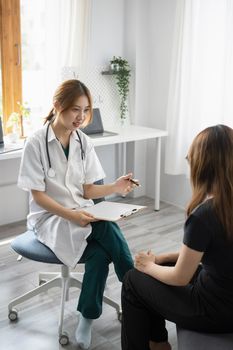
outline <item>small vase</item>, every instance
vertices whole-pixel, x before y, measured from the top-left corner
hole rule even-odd
[[[11,141],[9,142],[16,143],[19,141],[19,134],[17,132],[13,132],[9,134],[8,135],[8,139]]]
[[[121,127],[125,127],[127,124],[127,118],[122,118],[121,117],[120,122]]]
[[[20,136],[20,132],[19,125],[17,124],[13,124],[12,129],[12,133],[11,133],[8,135],[9,137],[10,142],[15,143],[17,143],[19,140]]]

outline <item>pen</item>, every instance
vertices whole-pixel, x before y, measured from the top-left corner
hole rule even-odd
[[[131,178],[128,180],[137,186],[141,186],[140,185],[138,181]]]

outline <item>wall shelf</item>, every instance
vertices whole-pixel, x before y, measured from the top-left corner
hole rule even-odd
[[[101,74],[104,75],[113,75],[117,73],[118,72],[111,70],[107,70],[109,71],[102,71]]]

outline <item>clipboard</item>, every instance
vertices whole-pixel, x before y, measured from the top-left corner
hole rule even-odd
[[[121,219],[125,218],[137,212],[142,209],[146,208],[146,206],[135,205],[123,203],[106,201],[103,201],[89,207],[83,207],[82,210],[87,212],[91,214],[97,219],[107,221],[117,221]]]

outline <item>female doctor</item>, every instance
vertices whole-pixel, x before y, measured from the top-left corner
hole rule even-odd
[[[104,178],[105,174],[98,159],[91,140],[79,129],[92,121],[92,102],[89,90],[80,80],[69,80],[62,83],[56,91],[53,100],[53,107],[46,119],[44,127],[34,133],[27,141],[23,153],[18,181],[19,187],[30,192],[30,210],[27,218],[28,228],[34,230],[38,240],[50,248],[63,263],[71,267],[75,267],[77,263],[85,263],[85,271],[82,288],[77,309],[81,313],[76,333],[76,339],[79,346],[83,349],[88,349],[91,342],[91,327],[93,320],[99,317],[102,311],[102,300],[110,263],[113,262],[118,279],[122,281],[125,273],[133,267],[133,261],[127,244],[117,224],[112,222],[98,221],[91,215],[85,212],[85,208],[94,204],[92,200],[114,193],[125,195],[132,190],[134,186],[130,180],[132,174],[120,177],[114,183],[103,185],[96,185],[92,183]]]

